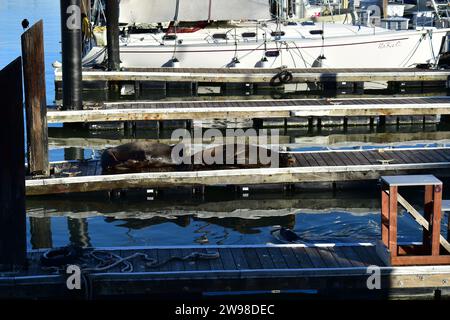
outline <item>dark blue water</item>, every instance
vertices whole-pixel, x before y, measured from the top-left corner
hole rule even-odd
[[[277,207],[268,214],[247,208],[248,201],[241,201],[232,208],[217,212],[220,202],[203,202],[201,210],[193,206],[167,208],[177,198],[165,198],[160,208],[149,204],[146,199],[129,200],[128,203],[112,203],[106,199],[84,199],[70,200],[64,199],[30,200],[27,205],[29,217],[27,225],[28,235],[28,247],[33,248],[65,245],[71,242],[83,245],[102,246],[178,245],[201,244],[260,244],[277,241],[269,234],[274,226],[281,225],[295,230],[305,242],[373,242],[380,237],[378,197],[378,192],[370,192],[364,196],[363,204],[350,205],[346,210],[327,208],[326,204],[318,211],[312,211],[311,200],[298,200],[294,209],[286,198],[286,207]],[[21,20],[27,18],[32,24],[40,19],[44,19],[45,39],[47,98],[49,104],[53,103],[54,95],[54,80],[52,63],[57,60],[61,60],[60,50],[59,0],[0,0],[0,67],[5,66],[20,54],[20,37],[22,33]],[[412,219],[405,215],[400,215],[399,241],[420,241],[420,228]],[[332,198],[338,203],[344,198],[346,204],[351,203],[352,193],[329,194],[329,198],[321,196],[325,203]],[[60,149],[50,151],[50,161],[64,160],[64,151]],[[361,203],[361,195],[354,195],[355,202]],[[281,195],[277,202],[284,203]],[[89,157],[89,151],[84,152]]]

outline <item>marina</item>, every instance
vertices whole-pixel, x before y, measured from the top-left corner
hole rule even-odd
[[[60,0],[56,21],[41,16],[13,21],[21,29],[11,36],[13,57],[0,52],[0,87],[4,101],[4,124],[0,131],[0,147],[8,156],[0,159],[0,299],[60,299],[89,300],[169,297],[198,299],[288,296],[294,299],[448,299],[450,295],[450,195],[449,58],[450,23],[436,3],[429,6],[432,26],[418,26],[421,8],[381,0],[382,15],[376,16],[363,4],[346,3],[257,0],[249,2],[202,0],[190,5],[185,0],[159,1],[141,7],[140,0]],[[71,271],[79,271],[79,288],[70,288]],[[43,0],[48,12],[55,11],[53,1]],[[183,129],[188,139],[173,134],[176,129]],[[271,162],[264,164],[262,152],[267,152]],[[174,149],[184,146],[175,160]],[[50,47],[45,37],[53,35]]]

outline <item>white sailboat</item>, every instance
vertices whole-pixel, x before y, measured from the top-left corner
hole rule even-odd
[[[425,28],[418,30],[408,30],[396,31],[373,27],[326,23],[298,22],[283,23],[278,20],[271,20],[269,0],[120,0],[120,22],[130,26],[140,23],[172,21],[169,28],[151,32],[134,34],[123,32],[120,46],[121,66],[125,68],[175,67],[194,68],[276,68],[284,66],[290,68],[317,67],[344,68],[379,68],[412,67],[424,64],[435,64],[438,60],[442,44],[450,29]],[[107,59],[104,47],[94,47],[92,51],[85,57],[85,61],[91,63],[100,63]],[[196,22],[187,29],[179,21]],[[240,21],[226,24],[209,23],[212,21]]]

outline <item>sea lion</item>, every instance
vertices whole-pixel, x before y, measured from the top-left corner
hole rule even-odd
[[[101,159],[101,163],[103,174],[126,173],[133,173],[157,171],[174,171],[177,164],[172,159],[172,152],[173,146],[165,144],[150,142],[133,142],[107,149],[102,154]]]
[[[184,145],[171,146],[166,144],[147,142],[134,142],[105,150],[101,157],[101,162],[103,174],[135,173],[146,172],[205,170],[236,169],[264,168],[275,167],[285,167],[294,166],[296,161],[290,154],[282,153],[269,149],[255,145],[239,144],[230,144],[220,145],[206,149],[188,156],[184,156]],[[177,158],[172,158],[174,153]]]
[[[191,168],[194,170],[231,169],[247,169],[256,168],[283,167],[293,166],[296,160],[290,155],[285,153],[281,153],[273,150],[255,145],[243,144],[234,144],[230,144],[220,145],[203,150],[190,156],[189,162],[183,162],[186,163],[190,163]]]

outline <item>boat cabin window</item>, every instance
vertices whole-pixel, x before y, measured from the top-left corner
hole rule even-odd
[[[303,26],[313,26],[316,24],[312,21],[305,21],[300,24]]]
[[[163,38],[163,40],[166,40],[173,41],[177,39],[177,35],[164,35]]]
[[[311,35],[323,35],[323,30],[311,30],[309,31]]]
[[[266,51],[265,56],[268,57],[278,57],[280,54],[281,53],[277,50],[274,50],[270,51]]]
[[[228,38],[227,34],[223,33],[219,33],[221,34],[213,34],[213,39],[222,40],[228,40]]]
[[[256,33],[254,32],[244,32],[246,33],[242,33],[242,37],[245,38],[252,38],[256,37]]]
[[[285,32],[283,31],[275,31],[271,33],[271,36],[274,37],[280,37],[285,35]]]

